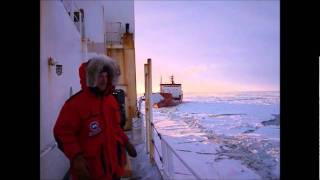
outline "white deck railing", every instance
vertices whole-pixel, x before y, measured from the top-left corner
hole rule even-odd
[[[191,174],[196,179],[203,179],[195,170],[191,168],[187,162],[180,156],[168,142],[162,135],[158,132],[153,123],[151,123],[152,130],[154,130],[158,136],[161,142],[161,151],[159,151],[159,150],[155,144],[155,142],[152,138],[151,143],[153,143],[155,149],[159,157],[161,164],[162,167],[158,167],[159,169],[163,169],[164,180],[165,179],[176,179],[176,172],[175,174],[176,167],[175,169],[173,158],[176,157]]]

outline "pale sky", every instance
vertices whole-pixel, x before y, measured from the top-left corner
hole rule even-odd
[[[260,1],[256,0],[218,1],[163,1],[148,1],[136,0],[135,5],[135,45],[136,51],[137,85],[138,94],[144,92],[144,65],[149,57],[153,61],[153,92],[159,92],[160,75],[164,82],[169,82],[169,75],[174,75],[176,83],[182,83],[183,93],[195,92],[253,91],[259,90],[266,91],[274,90],[279,92],[280,80],[280,18],[279,1],[270,0]]]

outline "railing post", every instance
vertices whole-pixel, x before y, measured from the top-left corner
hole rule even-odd
[[[150,148],[149,146],[150,155],[149,153],[150,163],[154,164],[155,163],[154,156],[154,145],[151,141],[153,141],[153,131],[151,125],[151,124],[153,121],[152,104],[151,95],[152,97],[152,66],[151,59],[149,58],[147,59],[148,65],[148,84],[148,100],[149,118],[148,124],[149,128],[149,144]]]
[[[148,93],[148,64],[144,64],[145,81],[145,95],[144,93],[145,99],[145,118],[146,134],[146,152],[149,153],[149,142],[150,144],[149,135],[149,124],[148,126],[149,118],[149,97],[147,91]]]

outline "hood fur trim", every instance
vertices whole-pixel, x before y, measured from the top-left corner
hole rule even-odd
[[[119,66],[116,62],[116,61],[111,58],[104,55],[100,55],[91,58],[88,65],[87,64],[86,73],[86,83],[88,87],[96,87],[97,85],[97,81],[99,73],[102,71],[104,66],[108,66],[111,72],[107,72],[112,76],[108,76],[112,78],[107,80],[110,81],[111,81],[112,85],[115,86],[117,85],[119,78],[120,74],[120,70]]]

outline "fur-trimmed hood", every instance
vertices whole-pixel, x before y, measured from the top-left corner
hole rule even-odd
[[[112,86],[116,86],[118,82],[120,74],[120,69],[116,61],[109,57],[102,55],[98,55],[100,56],[95,56],[89,59],[88,62],[82,63],[80,67],[79,68],[79,74],[80,78],[81,88],[84,89],[88,87],[96,87],[97,83],[97,79],[100,72],[103,70],[104,66],[107,66],[107,69],[111,72],[108,72],[109,74],[108,84]]]

